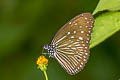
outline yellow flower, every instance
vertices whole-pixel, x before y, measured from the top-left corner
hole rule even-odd
[[[48,80],[48,77],[46,72],[48,63],[48,59],[47,59],[43,56],[38,57],[38,60],[36,61],[36,65],[37,64],[39,69],[41,69],[44,73],[46,80]]]
[[[38,69],[39,68],[43,71],[44,71],[48,68],[46,67],[48,64],[48,58],[47,60],[44,56],[40,56],[39,58],[38,56],[38,59],[36,63],[38,65]]]

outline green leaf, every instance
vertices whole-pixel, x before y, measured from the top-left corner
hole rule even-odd
[[[116,32],[120,30],[120,12],[106,12],[108,13],[103,13],[105,14],[101,15],[95,19],[95,25],[93,31],[92,36],[91,40],[92,39],[90,43],[91,44],[90,47],[91,48],[95,46],[103,41],[114,34]]]
[[[100,0],[96,8],[93,13],[94,14],[95,14],[100,11],[107,10],[113,11],[118,10],[120,10],[120,0]]]

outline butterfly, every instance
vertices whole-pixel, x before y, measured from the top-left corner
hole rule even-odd
[[[60,28],[53,38],[49,44],[45,45],[44,46],[43,48],[47,50],[50,57],[55,58],[59,63],[66,71],[68,74],[73,75],[74,75],[81,71],[84,67],[88,60],[88,58],[90,54],[89,48],[89,44],[91,39],[91,34],[94,24],[94,19],[92,15],[93,14],[87,13],[83,13],[77,16],[72,19],[62,27]]]

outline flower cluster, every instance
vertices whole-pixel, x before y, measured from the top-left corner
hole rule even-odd
[[[44,57],[44,56],[40,56],[39,58],[38,56],[38,59],[36,63],[38,65],[38,69],[39,67],[42,71],[46,71],[47,69],[48,61],[49,60]]]

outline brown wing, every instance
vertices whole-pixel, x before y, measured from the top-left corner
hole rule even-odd
[[[94,22],[93,16],[89,13],[84,13],[82,14],[81,14],[77,16],[71,20],[60,29],[56,34],[53,39],[51,43],[52,44],[56,46],[56,54],[54,54],[54,55],[57,60],[61,65],[68,73],[72,75],[77,73],[83,69],[88,59],[89,55],[89,43],[91,38],[91,34],[93,26],[93,20]]]

